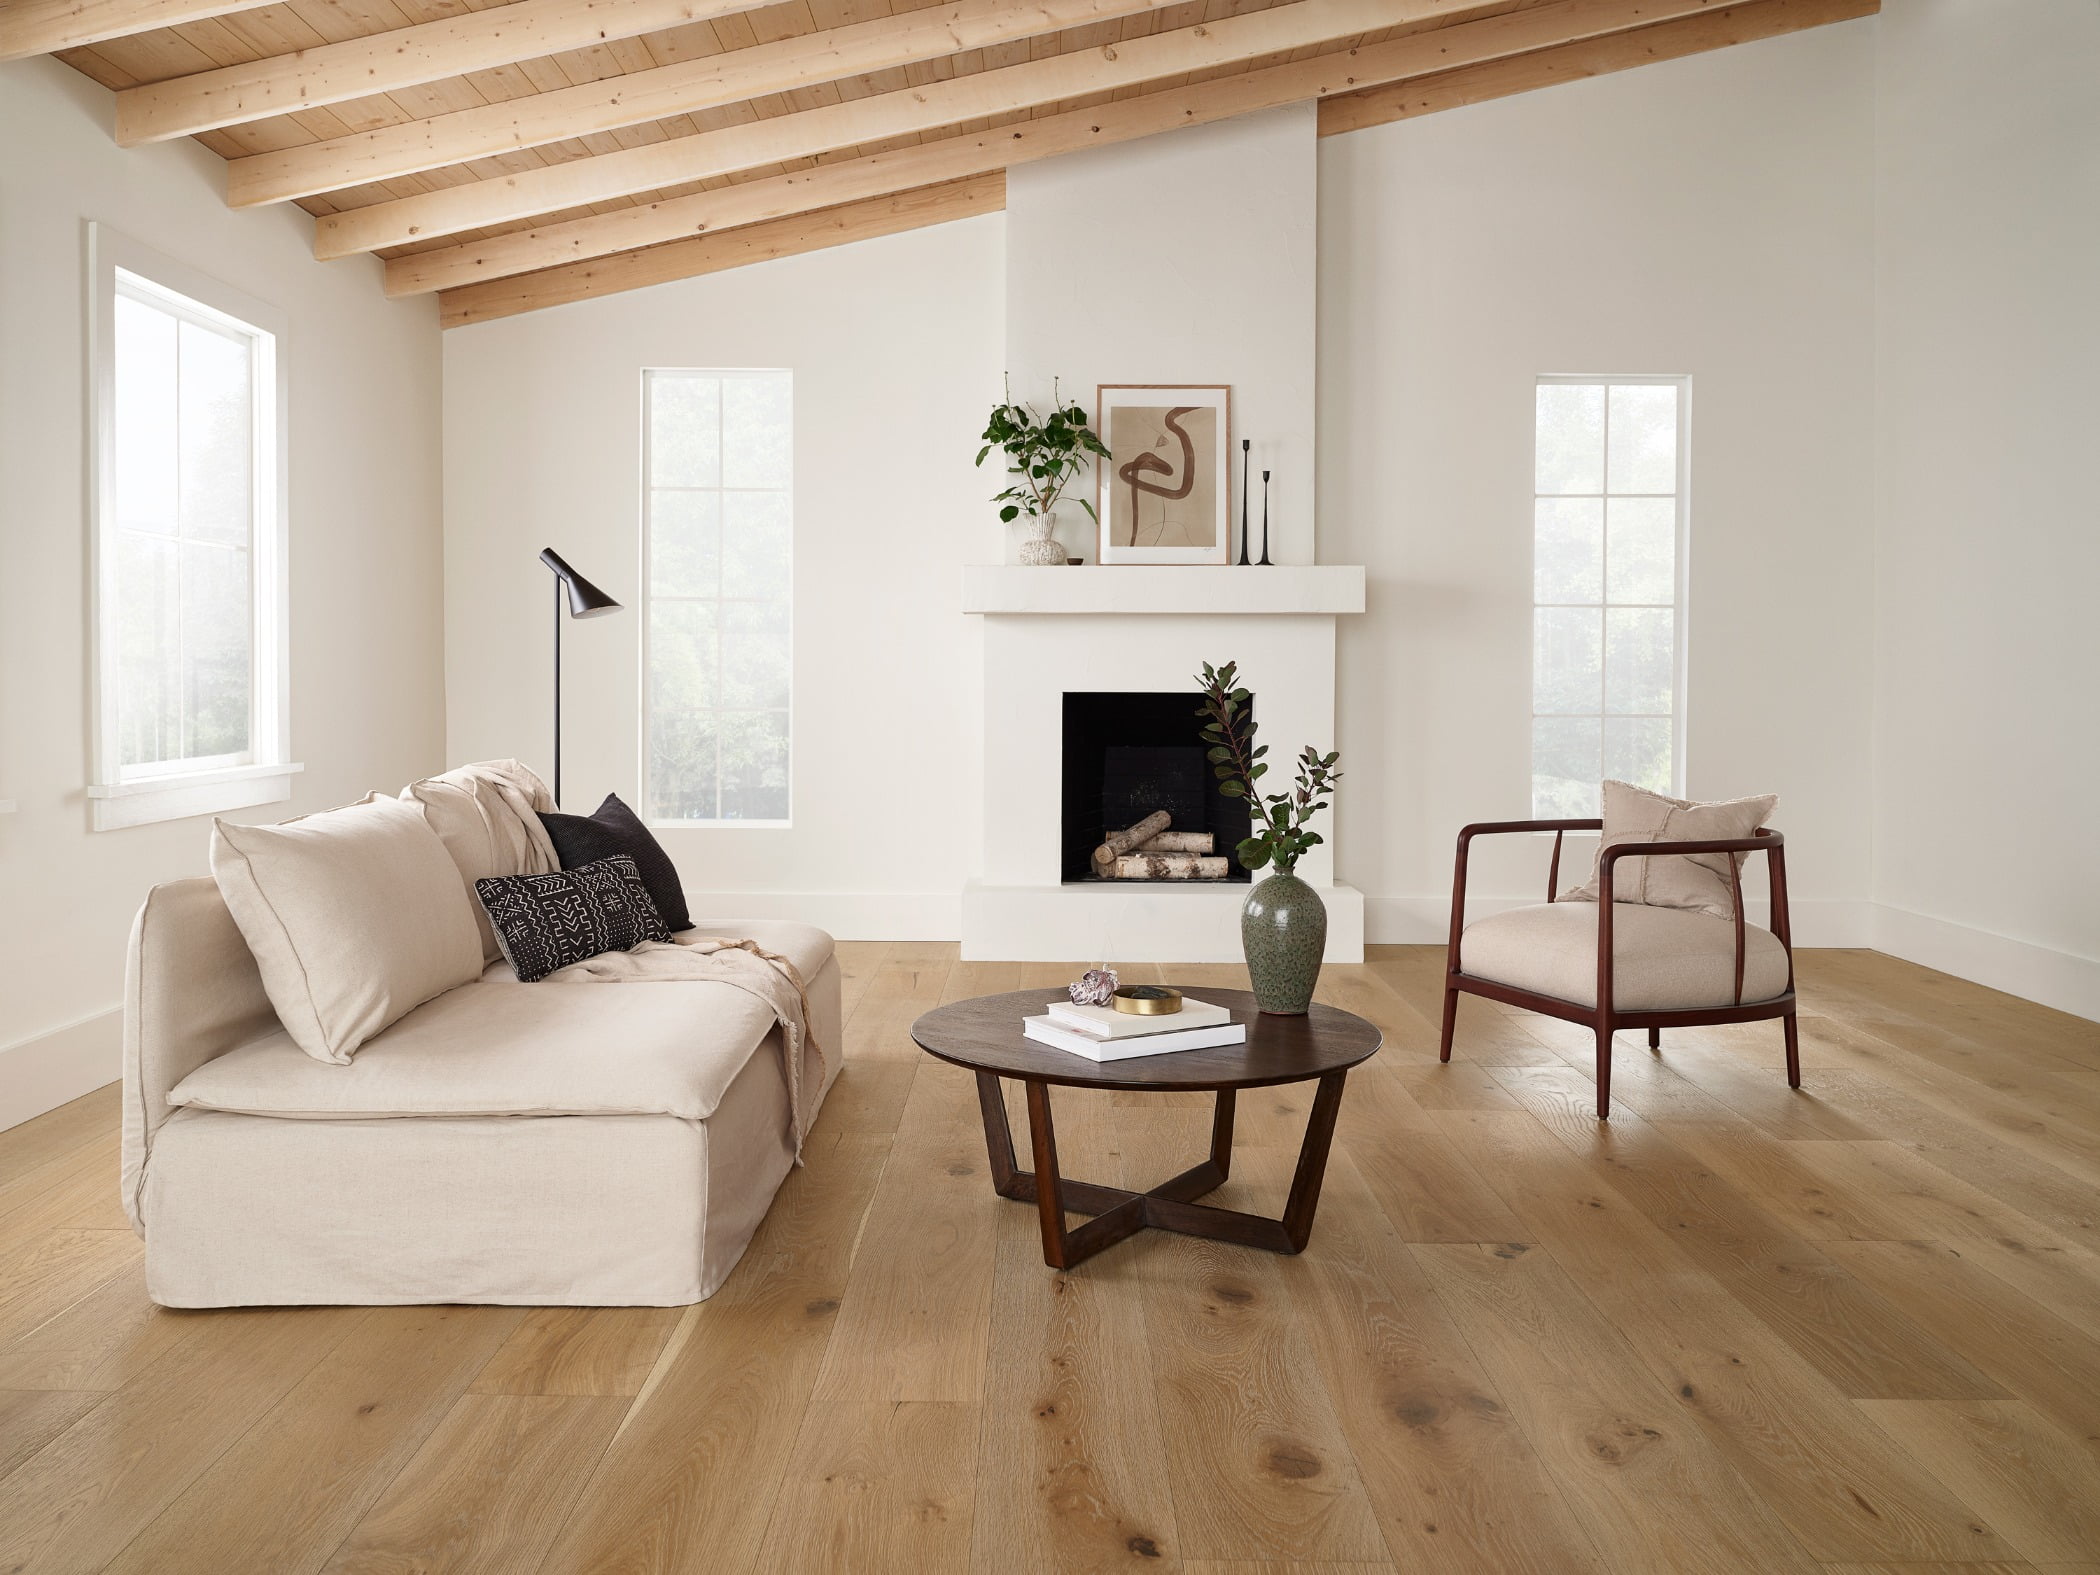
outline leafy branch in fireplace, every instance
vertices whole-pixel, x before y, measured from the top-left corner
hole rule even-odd
[[[1278,874],[1291,875],[1301,855],[1325,839],[1308,827],[1314,815],[1330,806],[1330,796],[1342,774],[1334,770],[1339,752],[1319,753],[1311,744],[1298,757],[1295,791],[1263,795],[1256,786],[1267,771],[1267,746],[1255,744],[1257,728],[1251,713],[1252,693],[1236,685],[1237,665],[1229,662],[1219,669],[1205,662],[1199,681],[1204,704],[1196,714],[1207,722],[1202,731],[1209,759],[1225,795],[1247,799],[1255,828],[1235,849],[1241,864],[1251,872],[1273,862]]]
[[[1031,519],[1048,516],[1072,481],[1085,469],[1091,455],[1107,460],[1111,453],[1090,427],[1087,413],[1078,405],[1063,406],[1054,379],[1050,414],[1042,418],[1031,405],[1013,402],[1008,384],[1005,401],[992,410],[975,463],[981,467],[994,446],[1003,450],[1009,476],[1021,478],[991,500],[1002,504],[1000,519],[1007,523],[1024,514]],[[1082,498],[1079,502],[1091,518],[1097,518],[1093,505]]]

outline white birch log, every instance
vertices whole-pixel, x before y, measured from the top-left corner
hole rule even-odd
[[[1104,843],[1095,850],[1092,860],[1096,873],[1113,879],[1115,859],[1130,852],[1151,838],[1167,830],[1171,823],[1171,816],[1165,811],[1156,811],[1126,830],[1109,832]]]
[[[1176,853],[1132,853],[1119,856],[1115,862],[1115,878],[1127,880],[1223,880],[1229,875],[1227,857]]]
[[[1211,855],[1216,851],[1214,834],[1207,832],[1177,831],[1169,830],[1154,836],[1131,851],[1142,853],[1169,853]]]

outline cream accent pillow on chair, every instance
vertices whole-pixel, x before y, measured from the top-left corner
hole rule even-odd
[[[291,1039],[316,1060],[347,1065],[358,1046],[425,1001],[478,977],[483,966],[475,916],[452,859],[415,805],[376,794],[356,804],[269,826],[215,822],[209,865],[223,898],[258,964],[266,993]]]
[[[1778,802],[1775,794],[1714,803],[1688,802],[1617,781],[1603,782],[1603,827],[1597,860],[1588,883],[1563,895],[1562,900],[1597,902],[1602,852],[1615,844],[1737,839],[1749,838],[1766,823]],[[1728,854],[1703,854],[1622,859],[1614,868],[1614,901],[1693,910],[1732,920],[1734,916]]]

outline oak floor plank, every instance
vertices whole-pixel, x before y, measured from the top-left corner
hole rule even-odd
[[[2012,1392],[2089,1444],[2100,1445],[2100,1339],[2056,1316],[1987,1270],[1969,1261],[1959,1248],[1928,1242],[1831,1242],[1827,1247],[1851,1272],[1901,1304],[1917,1325],[1944,1339],[1967,1340],[1973,1362]]]
[[[534,1569],[571,1508],[629,1405],[623,1396],[486,1394],[471,1392],[462,1396],[324,1566],[324,1575],[498,1575]]]
[[[1275,1257],[1201,1239],[1146,1232],[1125,1244],[1141,1275],[1163,1430],[1184,1556],[1202,1558],[1255,1555],[1376,1562],[1388,1554],[1319,1373],[1295,1328]],[[1217,1201],[1230,1204],[1236,1194],[1221,1190]]]
[[[1428,1244],[1410,1248],[1461,1327],[1611,1569],[1663,1575],[1736,1575],[1751,1570],[1805,1575],[1818,1568],[1778,1518],[1750,1491],[1663,1386],[1644,1373],[1624,1338],[1605,1321],[1543,1249],[1517,1245]]]
[[[1230,1560],[1198,1560],[1182,1562],[1182,1575],[1394,1575],[1394,1566],[1387,1562],[1366,1563]]]
[[[122,1216],[118,1184],[118,1138],[114,1132],[75,1147],[0,1188],[0,1254],[13,1253],[40,1234],[58,1228],[105,1228],[131,1232],[130,1222]]]
[[[846,1132],[827,1142],[820,1129],[805,1151],[806,1165],[790,1175],[737,1269],[714,1298],[698,1306],[599,1462],[574,1511],[539,1568],[542,1575],[609,1575],[613,1572],[696,1571],[746,1572],[752,1567],[843,1295],[861,1219],[888,1154],[889,1138]]]
[[[1980,1188],[1948,1173],[1916,1151],[1893,1141],[1854,1143],[1802,1142],[1783,1145],[1784,1156],[1806,1179],[1807,1184],[1848,1203],[1862,1215],[1853,1228],[1831,1234],[1858,1239],[1928,1239],[1946,1242],[2011,1238],[2039,1247],[2083,1249],[2090,1245],[2039,1223]]]
[[[0,1388],[0,1481],[7,1476],[106,1397],[99,1392],[46,1390],[20,1390]]]
[[[369,1308],[343,1338],[234,1445],[208,1467],[106,1567],[113,1575],[151,1575],[175,1569],[266,1569],[281,1575],[315,1570],[328,1558],[522,1318],[522,1308],[442,1305]]]
[[[2018,1554],[2038,1564],[2100,1560],[2100,1458],[2020,1401],[1862,1401],[1856,1405],[1905,1450],[1976,1506]]]
[[[1466,1141],[1555,1264],[1612,1326],[1681,1414],[1696,1423],[1716,1451],[1816,1559],[1983,1559],[2016,1554],[1965,1502],[1864,1422],[1850,1402],[1662,1232],[1527,1118],[1478,1114],[1463,1118]]]
[[[995,1209],[1008,1206],[992,1192],[981,1130],[975,1128],[977,1092],[970,1073],[926,1059],[920,1066],[887,1165],[863,1220],[859,1252],[884,1270],[847,1288],[817,1381],[816,1399],[829,1403],[858,1400],[979,1401],[982,1391],[991,1289]]]
[[[0,1388],[117,1390],[206,1325],[212,1315],[157,1307],[145,1295],[142,1270],[133,1264],[112,1274],[78,1300],[67,1305],[42,1322],[0,1345]]]
[[[1348,1147],[1360,1176],[1402,1239],[1408,1242],[1495,1242],[1528,1239],[1519,1219],[1460,1149],[1439,1131],[1399,1133],[1385,1143],[1355,1142]]]
[[[15,1575],[102,1570],[262,1415],[323,1360],[364,1315],[357,1309],[270,1309],[215,1315],[210,1326],[83,1416],[0,1483],[0,1567]]]
[[[0,1352],[89,1295],[104,1282],[125,1271],[135,1271],[143,1256],[143,1243],[129,1231],[62,1229],[43,1232],[0,1257]]]
[[[684,1311],[677,1307],[552,1307],[533,1309],[478,1375],[470,1389],[477,1394],[576,1396],[631,1396],[638,1393]]]
[[[116,1130],[120,1116],[121,1083],[110,1083],[0,1133],[0,1188],[91,1142],[107,1138]]]
[[[968,1567],[979,1407],[974,1403],[909,1401],[833,1402],[820,1399],[808,1407],[754,1570],[774,1575],[813,1575],[825,1571],[911,1571],[931,1575],[961,1575]]]
[[[1604,1568],[1539,1457],[1346,1153],[1331,1165],[1312,1251],[1283,1266],[1283,1279],[1313,1352],[1388,1548],[1401,1568],[1427,1575],[1466,1575],[1489,1570],[1515,1575],[1581,1575]],[[1280,1171],[1283,1156],[1255,1156]]]

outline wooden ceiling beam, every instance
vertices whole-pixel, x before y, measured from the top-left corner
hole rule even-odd
[[[1724,9],[1506,58],[1397,81],[1323,99],[1318,106],[1318,135],[1331,136],[1426,114],[1871,15],[1880,11],[1880,0],[1740,0]]]
[[[386,288],[391,295],[451,290],[488,280],[834,206],[1307,99],[1322,99],[1372,85],[1546,48],[1578,35],[1593,36],[1676,16],[1704,14],[1705,0],[1559,0],[1555,3],[1124,100],[671,199],[399,257],[386,263]],[[321,219],[320,228],[365,211]]]
[[[80,47],[115,38],[258,8],[278,0],[5,0],[0,5],[0,60],[9,60]]]
[[[228,161],[227,202],[242,207],[390,180],[426,170],[755,99],[829,81],[941,59],[952,54],[1162,8],[1179,0],[962,0],[956,4],[911,11],[697,59]]]
[[[440,296],[440,325],[448,328],[512,315],[567,301],[613,293],[1001,210],[1005,199],[1004,174],[995,172],[933,187],[901,192],[786,219],[753,225],[541,274]]]
[[[1195,72],[1309,48],[1403,23],[1421,11],[1424,0],[1297,0],[1289,4],[1122,42],[525,171],[497,176],[323,216],[316,225],[315,253],[324,260],[471,230],[885,140]],[[1565,21],[1568,37],[1595,30],[1581,20],[1589,10],[1621,17],[1630,9],[1620,0],[1563,0],[1549,9]],[[1519,23],[1540,13],[1521,11],[1395,40],[1431,50],[1461,30]],[[1634,9],[1643,18],[1705,8],[1706,0],[1653,0]]]
[[[517,0],[505,4],[122,90],[117,93],[116,141],[128,147],[309,109],[711,19],[752,8],[762,0]]]

